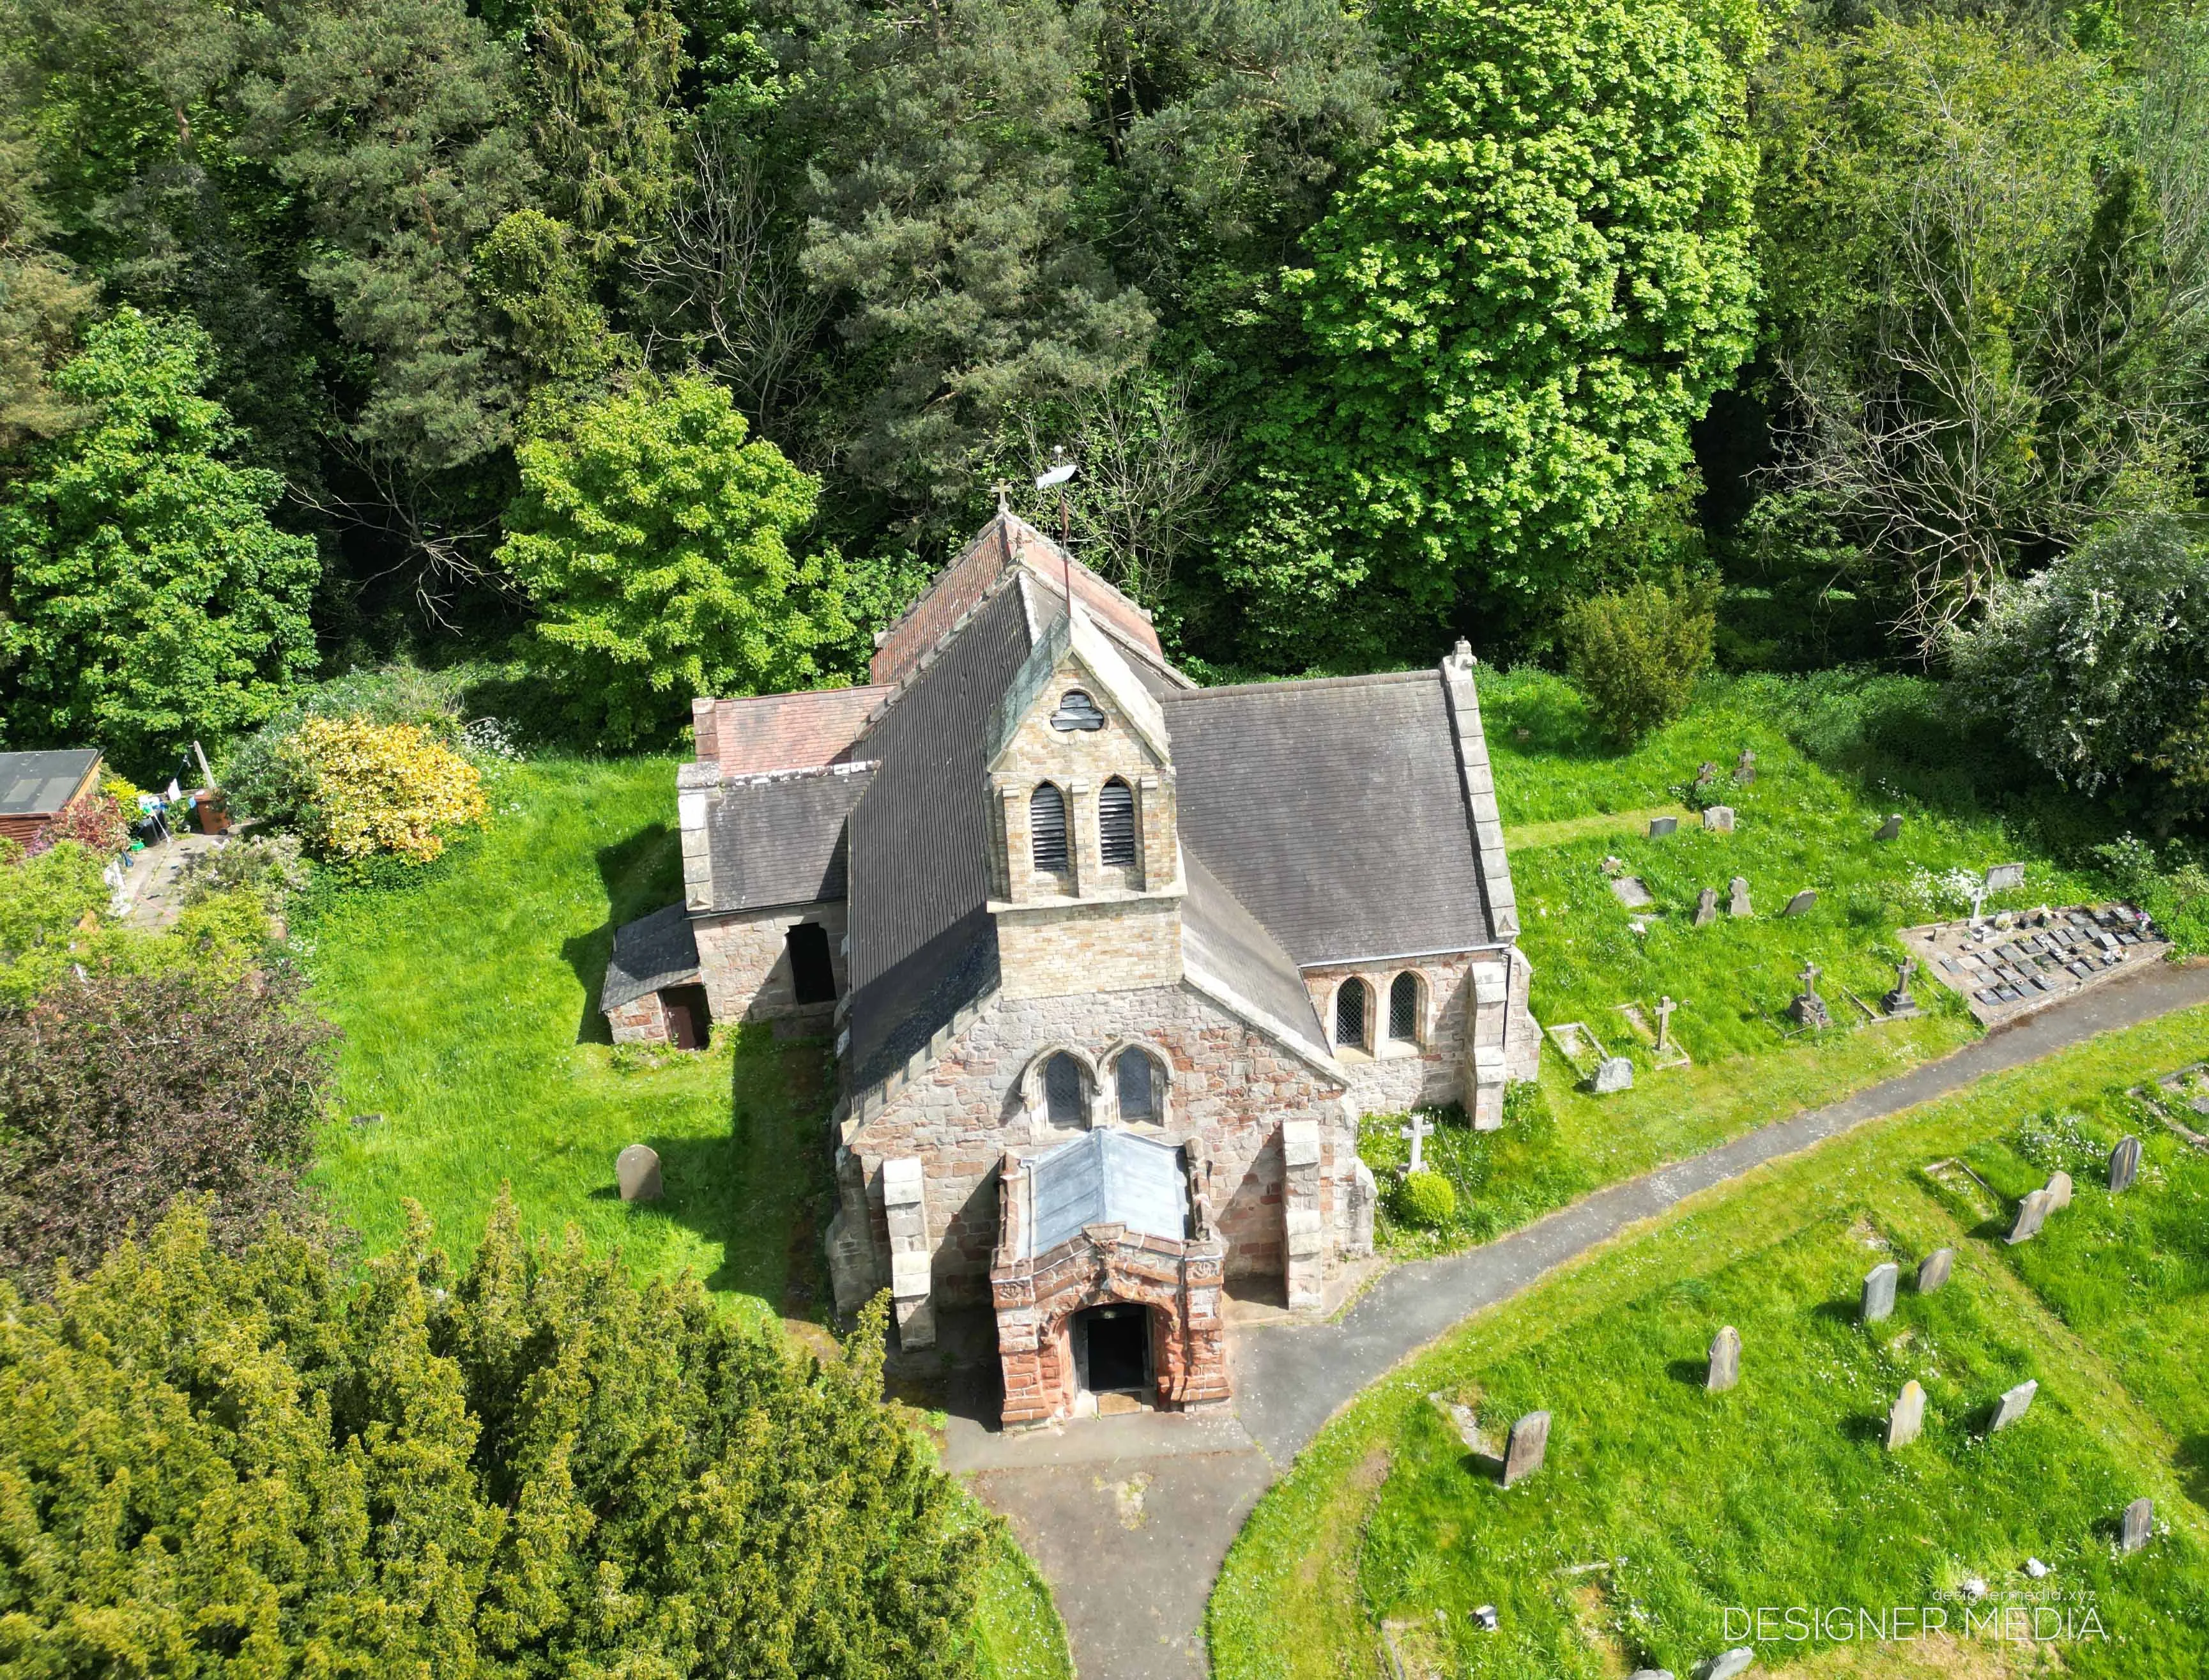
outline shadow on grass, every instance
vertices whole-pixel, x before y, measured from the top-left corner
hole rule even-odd
[[[2198,1505],[2209,1506],[2209,1433],[2200,1433],[2182,1438],[2176,1460],[2176,1466],[2188,1496]]]
[[[575,1043],[609,1045],[611,1034],[600,1010],[600,997],[616,930],[628,922],[680,898],[682,887],[679,836],[664,822],[654,822],[622,840],[598,850],[596,860],[608,903],[608,915],[600,926],[563,942],[562,954],[581,984],[585,994]]]
[[[1674,1381],[1686,1386],[1700,1388],[1707,1386],[1709,1360],[1704,1359],[1677,1359],[1669,1362],[1666,1367],[1667,1375]]]

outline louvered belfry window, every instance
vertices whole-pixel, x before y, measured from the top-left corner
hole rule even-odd
[[[1032,794],[1030,817],[1032,864],[1038,872],[1062,876],[1069,870],[1066,804],[1062,794],[1056,786],[1046,782],[1038,786]]]
[[[1368,990],[1363,981],[1353,978],[1344,984],[1338,993],[1336,1010],[1335,1040],[1338,1046],[1361,1049],[1366,1046],[1366,1021]]]
[[[1408,972],[1397,975],[1390,988],[1389,1037],[1395,1040],[1415,1041],[1418,1035],[1418,984],[1415,976]]]
[[[1105,867],[1132,868],[1137,860],[1135,810],[1132,789],[1123,780],[1115,777],[1107,780],[1099,792],[1099,833],[1101,861]]]

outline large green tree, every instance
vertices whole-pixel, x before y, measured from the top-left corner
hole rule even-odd
[[[954,1489],[879,1400],[882,1312],[869,1311],[845,1359],[821,1360],[716,1310],[693,1280],[635,1286],[615,1263],[581,1247],[524,1243],[511,1204],[501,1202],[473,1262],[456,1276],[422,1227],[352,1284],[306,1243],[274,1231],[237,1259],[214,1250],[202,1217],[184,1210],[39,1307],[0,1296],[0,1606],[10,1662],[25,1672],[678,1680],[691,1676],[918,1680],[968,1673],[982,1533],[957,1514]]]
[[[313,665],[315,648],[307,611],[320,569],[314,541],[279,529],[268,516],[282,488],[274,473],[233,463],[238,433],[220,405],[203,395],[210,346],[194,323],[153,319],[127,308],[87,332],[83,349],[55,376],[56,388],[89,416],[81,427],[37,447],[0,512],[0,581],[9,611],[0,622],[8,732],[15,742],[94,742],[127,766],[165,762],[194,737],[218,738],[259,721]]]
[[[1313,526],[1337,575],[1372,576],[1418,614],[1439,615],[1461,598],[1510,611],[1543,604],[1592,534],[1629,518],[1687,465],[1689,427],[1750,348],[1755,285],[1749,255],[1755,153],[1746,130],[1744,73],[1761,37],[1754,6],[1593,0],[1411,0],[1382,14],[1408,56],[1407,86],[1388,141],[1310,234],[1311,262],[1289,277],[1312,356],[1261,420],[1259,489],[1300,486],[1293,510],[1258,501],[1238,561],[1267,618],[1332,640],[1297,600],[1336,614],[1342,592],[1312,589]]]
[[[530,659],[565,697],[572,717],[610,740],[624,743],[664,737],[684,718],[694,696],[801,687],[822,669],[817,650],[847,634],[828,563],[792,554],[790,539],[815,514],[819,484],[767,442],[750,441],[725,389],[695,376],[644,382],[579,407],[519,450],[522,491],[509,512],[499,559],[527,593],[538,616],[526,639]]]

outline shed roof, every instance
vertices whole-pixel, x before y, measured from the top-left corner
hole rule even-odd
[[[694,703],[694,731],[698,761],[718,762],[725,773],[740,774],[825,766],[842,757],[861,732],[870,713],[892,691],[885,687],[871,685],[730,699],[701,698]]]
[[[1181,1240],[1188,1237],[1189,1207],[1187,1179],[1180,1147],[1111,1129],[1095,1130],[1022,1165],[1029,1180],[1030,1207],[1024,1258],[1046,1253],[1093,1224],[1118,1224],[1135,1232]]]
[[[712,909],[725,911],[840,900],[847,895],[846,820],[865,792],[874,770],[863,762],[805,773],[731,780],[719,785],[707,804],[706,820],[712,871]]]
[[[101,754],[95,749],[0,752],[0,816],[47,816],[63,812],[100,762]]]
[[[1485,907],[1452,718],[1440,672],[1434,671],[1179,690],[1163,698],[1174,750],[1181,839],[1301,966],[1478,948],[1496,942]]]
[[[666,986],[695,981],[698,977],[699,960],[690,916],[682,904],[671,905],[620,927],[615,934],[613,948],[600,991],[599,1009],[607,1012]]]

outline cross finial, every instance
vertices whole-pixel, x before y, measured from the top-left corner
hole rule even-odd
[[[1009,511],[1008,499],[1012,488],[1010,482],[1000,479],[992,485],[996,497],[998,514],[1004,514]]]

